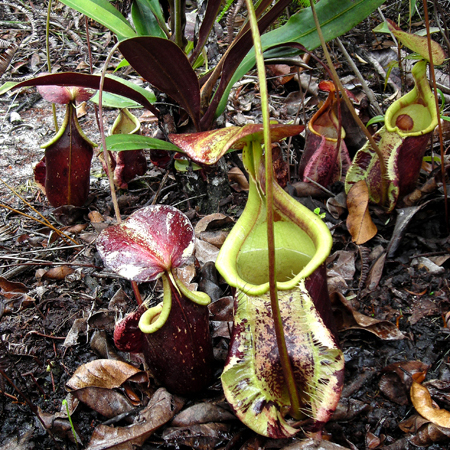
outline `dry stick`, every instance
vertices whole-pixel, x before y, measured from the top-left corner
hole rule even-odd
[[[74,244],[78,245],[78,242],[77,242],[69,236],[66,234],[62,232],[52,225],[44,222],[34,217],[15,209],[7,205],[0,203],[0,207],[2,207],[6,209],[8,209],[20,215],[24,216],[41,224],[51,229],[60,235],[66,237],[71,240]]]
[[[29,218],[38,222],[50,228],[54,231],[65,240],[65,238],[71,240],[74,244],[78,245],[78,242],[73,239],[65,233],[59,230],[52,225],[45,216],[44,216],[38,211],[12,187],[8,185],[5,181],[0,178],[0,181],[27,205],[31,209],[41,217],[44,221],[41,221],[31,216],[25,214],[15,209],[2,204],[0,206],[11,210],[19,214],[24,215]]]
[[[273,186],[273,175],[272,152],[270,128],[270,120],[268,100],[267,85],[261,40],[253,4],[251,0],[246,0],[250,26],[252,34],[255,53],[257,70],[260,87],[261,101],[261,107],[263,120],[265,159],[265,185],[266,195],[267,217],[268,258],[269,262],[269,291],[273,318],[278,350],[284,378],[288,391],[290,402],[291,403],[289,413],[292,417],[298,420],[302,416],[300,411],[301,405],[300,398],[295,381],[294,373],[287,349],[283,323],[279,306],[277,290],[275,256],[274,215]],[[249,145],[259,145],[261,144],[253,142]]]
[[[431,38],[429,26],[429,18],[428,13],[427,4],[426,0],[423,0],[424,12],[424,16],[426,25],[427,33],[427,38],[429,57],[430,74],[432,78],[434,92],[435,104],[436,109],[438,117],[438,125],[440,146],[441,160],[441,170],[443,186],[444,196],[445,217],[446,223],[447,233],[449,230],[448,200],[447,197],[446,174],[444,160],[445,154],[444,150],[443,137],[443,133],[440,115],[438,98],[436,81],[434,67],[431,43]]]
[[[372,136],[363,123],[357,114],[345,91],[345,90],[338,76],[333,64],[324,39],[316,12],[314,2],[310,2],[312,11],[318,34],[327,62],[333,78],[334,83],[342,93],[342,97],[346,104],[354,119],[366,136],[367,137],[372,148],[376,153],[379,159],[382,185],[382,205],[384,206],[386,202],[387,190],[387,172],[385,160],[383,155],[379,149],[378,146]]]
[[[347,60],[351,68],[355,74],[359,81],[370,102],[373,106],[376,111],[378,115],[383,115],[383,112],[380,107],[378,103],[372,90],[368,86],[362,75],[344,46],[339,38],[335,38],[339,48]]]

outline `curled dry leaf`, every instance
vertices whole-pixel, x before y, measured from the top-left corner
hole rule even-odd
[[[347,200],[347,205],[349,213],[346,224],[354,242],[358,245],[363,244],[373,238],[377,234],[377,229],[370,216],[368,208],[369,198],[369,193],[366,181],[362,180],[354,184],[348,193]]]
[[[43,274],[42,278],[47,279],[59,280],[63,280],[66,276],[72,274],[75,270],[68,266],[62,265],[64,266],[53,267],[55,268],[50,269]]]
[[[195,234],[197,237],[203,232],[221,228],[228,226],[231,227],[234,223],[233,219],[230,217],[220,213],[215,213],[208,215],[199,220],[195,227]]]
[[[330,420],[333,421],[349,421],[361,414],[370,410],[370,405],[364,402],[355,399],[349,398],[341,398],[335,411],[332,416]]]
[[[131,365],[124,362],[111,360],[98,359],[85,364],[78,368],[66,385],[68,389],[75,390],[90,387],[99,387],[109,389],[119,388],[123,383],[142,371]]]
[[[450,438],[450,429],[446,428],[440,427],[428,421],[418,414],[416,414],[399,423],[399,428],[406,433],[413,434],[413,436],[409,437],[409,441],[416,446],[423,446],[427,447],[437,442],[446,441]]]
[[[352,329],[362,329],[371,333],[384,340],[397,340],[405,338],[404,334],[395,326],[395,324],[385,320],[379,320],[365,315],[354,310],[346,298],[340,293],[335,292],[331,295],[331,299],[333,307],[333,312],[337,327],[340,331]]]
[[[89,387],[72,392],[74,396],[90,408],[107,418],[112,418],[124,413],[126,413],[134,409],[133,404],[120,392],[114,390],[94,387]]]
[[[182,427],[211,422],[219,422],[231,420],[236,420],[236,417],[231,413],[218,406],[211,403],[199,403],[188,408],[179,413],[172,421],[171,425],[175,427]]]
[[[30,290],[22,283],[18,282],[12,282],[3,277],[0,277],[0,291],[2,294],[6,292],[22,293],[26,293]]]
[[[413,381],[410,391],[411,400],[418,413],[425,418],[436,425],[446,428],[450,428],[450,411],[434,406],[428,389],[417,382]]]
[[[237,167],[232,167],[228,172],[228,179],[231,185],[237,192],[248,191],[249,189],[249,184],[247,179],[242,171]]]
[[[97,426],[93,433],[90,441],[87,450],[102,450],[118,448],[122,450],[131,450],[142,445],[149,436],[159,428],[173,418],[176,413],[182,408],[183,404],[180,398],[170,395],[163,387],[155,392],[148,405],[139,415],[133,425],[125,427],[111,427],[103,425]]]

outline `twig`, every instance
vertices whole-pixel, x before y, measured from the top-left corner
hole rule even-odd
[[[359,81],[370,102],[373,106],[377,114],[382,115],[384,114],[378,103],[372,90],[368,86],[356,65],[339,38],[335,38],[339,48],[349,64]]]
[[[31,216],[25,214],[17,210],[6,205],[0,204],[0,207],[5,207],[3,208],[9,209],[19,214],[23,215],[44,225],[50,228],[54,231],[65,240],[64,238],[66,238],[73,242],[76,246],[79,243],[73,239],[65,233],[59,230],[52,225],[45,216],[44,216],[37,210],[24,198],[12,187],[0,178],[0,182],[1,182],[9,189],[31,209],[43,219],[43,222]]]
[[[16,213],[26,217],[39,223],[40,223],[45,226],[48,227],[60,235],[64,236],[71,240],[74,244],[78,245],[78,242],[77,242],[69,236],[56,228],[52,225],[48,223],[46,223],[34,217],[20,211],[8,206],[1,203],[0,202],[0,207],[10,210]]]

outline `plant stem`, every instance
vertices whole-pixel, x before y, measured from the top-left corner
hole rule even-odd
[[[319,37],[329,68],[331,72],[334,84],[337,86],[342,95],[342,97],[346,104],[354,119],[368,139],[372,148],[377,155],[380,163],[381,181],[382,185],[381,202],[383,207],[385,205],[387,197],[387,171],[385,159],[378,146],[370,133],[360,119],[347,95],[335,69],[329,53],[321,30],[320,23],[318,19],[314,4],[314,2],[311,2],[311,8]]]
[[[429,54],[429,58],[430,74],[432,78],[435,102],[435,105],[438,117],[438,125],[440,146],[441,166],[442,181],[443,185],[444,197],[445,219],[446,227],[448,233],[449,227],[448,200],[447,196],[446,175],[444,160],[445,153],[443,143],[443,132],[441,123],[437,88],[435,75],[434,66],[431,43],[431,39],[429,23],[429,18],[428,13],[427,4],[426,0],[423,0],[424,12],[424,16],[426,25],[427,35],[427,41]]]
[[[251,0],[246,0],[250,26],[252,32],[261,97],[261,103],[264,131],[265,165],[265,187],[267,203],[267,225],[268,247],[269,269],[269,289],[272,313],[278,349],[284,377],[287,387],[290,399],[291,405],[289,413],[293,418],[298,419],[301,417],[300,408],[300,400],[296,385],[292,367],[287,349],[282,319],[279,307],[275,269],[276,268],[275,259],[274,213],[273,208],[273,174],[272,153],[270,129],[270,121],[268,101],[268,96],[263,53],[258,25],[253,4]],[[260,143],[253,142],[252,145],[260,145]]]
[[[175,36],[175,43],[184,51],[183,47],[182,24],[182,1],[184,0],[174,0],[175,8],[174,6],[175,26],[175,30],[173,30],[173,32]]]
[[[50,19],[52,0],[49,0],[47,12],[46,25],[46,47],[47,65],[47,69],[50,74],[51,72],[50,50],[49,48],[49,37]],[[52,103],[52,110],[55,128],[56,133],[58,132],[59,128],[56,115],[56,107],[54,103]]]
[[[99,125],[102,144],[103,150],[103,156],[105,161],[107,172],[110,188],[111,196],[114,208],[117,223],[121,223],[121,217],[119,208],[115,189],[112,169],[107,149],[104,129],[103,114],[102,102],[104,81],[106,73],[107,67],[114,53],[121,42],[117,42],[112,49],[108,55],[103,67],[102,70],[99,86]]]

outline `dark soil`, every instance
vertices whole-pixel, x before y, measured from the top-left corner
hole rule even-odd
[[[13,296],[0,289],[0,449],[76,449],[62,402],[67,396],[66,384],[77,368],[90,361],[111,357],[113,327],[117,318],[137,308],[130,283],[106,270],[96,250],[95,239],[102,228],[87,215],[96,210],[108,224],[112,222],[113,211],[108,184],[97,157],[93,162],[90,197],[85,207],[53,209],[33,181],[33,167],[43,156],[42,144],[50,139],[54,131],[51,107],[30,89],[13,97],[1,96],[0,149],[0,178],[18,193],[0,184],[0,202],[10,208],[0,208],[0,279],[23,284],[14,286],[22,293]],[[378,229],[377,236],[362,246],[353,244],[345,224],[346,212],[335,218],[327,210],[326,198],[299,198],[313,210],[318,206],[327,213],[325,220],[333,231],[334,244],[332,257],[348,251],[350,264],[357,268],[347,278],[331,259],[328,268],[341,275],[338,290],[350,300],[353,309],[369,317],[391,322],[403,333],[404,339],[381,337],[360,327],[341,326],[339,336],[346,363],[344,392],[336,415],[327,425],[324,433],[331,442],[353,449],[450,448],[450,434],[411,429],[405,432],[398,424],[415,414],[408,392],[409,384],[389,365],[415,361],[428,366],[425,380],[440,380],[443,386],[432,395],[441,408],[450,409],[450,325],[445,315],[450,311],[449,260],[450,241],[442,185],[436,172],[422,173],[418,185],[435,176],[438,181],[436,189],[423,197],[404,232],[399,234],[394,225],[401,215],[412,211],[399,208],[389,216],[374,207],[370,212]],[[183,173],[170,169],[163,188],[156,194],[167,171],[149,164],[147,174],[130,183],[128,191],[119,191],[119,203],[123,218],[157,198],[158,203],[174,205],[187,214],[194,224],[203,216],[217,211],[237,219],[243,209],[247,194],[227,182],[226,171],[236,166],[236,159],[228,156],[220,168],[203,173],[190,171]],[[269,440],[256,435],[236,420],[224,422],[214,435],[190,434],[185,430],[169,438],[165,432],[167,425],[157,430],[143,445],[144,449],[163,448],[236,449],[283,448],[299,440]],[[45,34],[45,15],[35,12],[36,34],[27,46],[18,48],[3,80],[20,78],[44,70],[42,39]],[[241,125],[250,120],[259,122],[258,99],[254,84],[246,84],[231,98],[225,119],[227,123]],[[277,120],[290,120],[301,103],[289,101],[299,90],[297,80],[282,84],[274,80],[271,84],[271,99]],[[368,53],[387,52],[389,45],[384,37],[377,42],[367,42],[366,32],[381,20],[375,14],[342,39],[353,56],[359,47]],[[219,379],[229,339],[218,332],[213,334],[217,360],[216,383],[200,397],[187,400],[186,406],[205,400],[227,409]],[[106,421],[105,417],[80,402],[71,417],[84,446],[88,443],[95,428]],[[81,62],[89,63],[77,43],[67,47],[61,46],[56,33],[51,57],[60,70],[73,70]],[[58,228],[84,224],[86,228],[67,231],[80,245],[58,238],[48,228],[16,211],[39,217],[19,198],[18,194]],[[391,102],[382,102],[394,92],[384,92],[382,76],[361,63],[360,67],[384,110]],[[341,76],[357,96],[364,96],[347,63],[338,50],[333,50]],[[96,142],[100,141],[93,106],[89,104],[80,124],[87,135]],[[105,56],[101,51],[101,45],[111,46],[107,36],[93,25],[96,48],[94,65],[99,68]],[[291,185],[297,181],[296,170],[303,144],[299,138],[290,149]],[[19,42],[31,33],[27,29],[13,28],[1,31],[0,38]],[[311,89],[307,92],[306,113],[309,118],[324,97]],[[386,258],[381,275],[377,277],[377,260],[394,240],[400,242],[396,251]],[[158,126],[136,109],[135,114],[142,119],[141,134],[152,135]],[[0,19],[11,20],[11,13],[25,24],[29,19],[19,11],[0,7]],[[70,343],[66,338],[78,318],[85,324]],[[73,269],[59,279],[46,271],[57,267]],[[53,420],[46,430],[37,418],[42,411]],[[144,284],[140,287],[143,298],[154,293],[154,284]],[[108,109],[105,114],[105,127],[112,126],[116,112]],[[136,408],[148,403],[148,391],[140,391]],[[322,70],[314,67],[312,82],[325,78]],[[343,185],[330,186],[335,196],[343,191]],[[384,12],[395,18],[401,5]],[[226,180],[213,187],[210,180],[215,177]],[[83,34],[81,25],[72,29],[77,34]],[[65,110],[57,109],[60,124]],[[229,295],[227,285],[220,283],[221,290]],[[342,310],[336,305],[337,322]],[[116,426],[125,426],[128,422],[121,420]],[[135,358],[132,363],[139,367],[140,361]],[[197,273],[203,264],[198,262]]]

